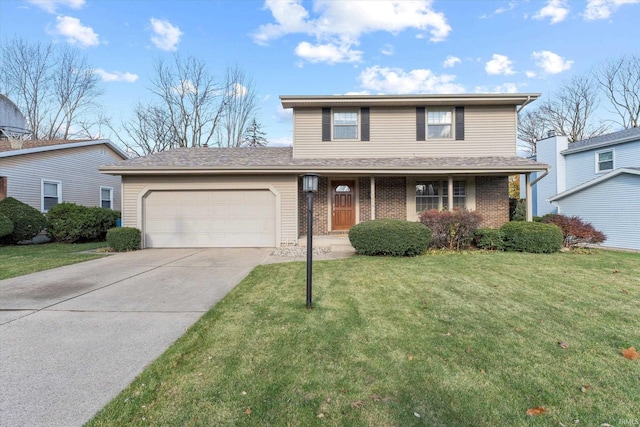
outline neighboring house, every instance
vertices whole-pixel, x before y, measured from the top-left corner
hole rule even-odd
[[[70,202],[87,206],[100,206],[117,210],[121,210],[121,177],[100,174],[98,170],[99,166],[120,161],[129,157],[109,140],[93,140],[85,141],[71,140],[45,141],[12,139],[0,139],[0,199],[11,197],[30,205],[44,213],[57,203]]]
[[[345,233],[354,224],[377,218],[394,218],[417,221],[419,212],[428,209],[469,209],[481,213],[484,227],[498,227],[509,220],[508,176],[547,170],[547,165],[516,156],[517,109],[538,98],[539,94],[474,94],[470,95],[407,95],[281,96],[282,108],[293,109],[293,146],[252,148],[182,148],[124,161],[99,169],[104,173],[123,176],[123,225],[142,229],[144,247],[249,246],[273,247],[297,242],[306,232],[306,196],[302,193],[301,174],[319,173],[319,190],[314,199],[314,235]]]
[[[569,143],[566,136],[554,136],[537,142],[537,160],[551,165],[550,173],[537,183],[537,196],[533,202],[537,207],[536,214],[541,216],[548,213],[559,213],[571,216],[578,216],[606,234],[607,239],[602,246],[640,250],[640,128],[633,128],[584,140]]]

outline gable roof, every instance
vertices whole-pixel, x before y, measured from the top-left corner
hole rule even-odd
[[[267,174],[290,173],[299,174],[313,172],[322,173],[363,174],[361,173],[392,174],[500,173],[522,173],[546,170],[548,165],[518,157],[423,157],[324,159],[303,159],[293,158],[293,147],[240,147],[238,148],[179,148],[119,162],[112,165],[100,167],[100,172],[118,175],[178,173],[185,174]]]
[[[547,201],[552,202],[566,197],[590,187],[597,185],[602,182],[613,178],[622,174],[627,174],[636,175],[640,176],[640,168],[632,167],[634,168],[620,168],[610,172],[604,175],[572,188],[568,190],[550,197]]]
[[[624,143],[636,140],[640,140],[640,128],[630,128],[624,130],[583,140],[569,143],[568,148],[560,153],[564,155],[584,151]]]
[[[103,144],[109,147],[123,159],[127,159],[128,155],[108,139],[101,139],[97,140],[27,140],[23,141],[22,148],[12,148],[9,140],[0,140],[0,158],[9,157],[41,152],[60,150],[72,148],[83,147]]]

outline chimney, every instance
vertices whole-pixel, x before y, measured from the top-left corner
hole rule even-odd
[[[549,130],[547,133],[547,137],[549,138],[557,136],[556,135],[556,134],[555,130]]]

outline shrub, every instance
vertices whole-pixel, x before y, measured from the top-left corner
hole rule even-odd
[[[568,216],[557,214],[549,214],[542,217],[542,222],[557,225],[562,230],[563,238],[563,245],[568,248],[573,248],[579,245],[603,243],[607,237],[600,231],[595,229],[594,225],[583,221],[579,216]]]
[[[14,244],[20,241],[31,239],[46,227],[46,218],[36,209],[11,197],[0,200],[0,215],[6,216],[13,224],[13,231],[0,239],[0,244]]]
[[[433,210],[423,211],[420,215],[420,221],[432,231],[432,237],[431,246],[437,248],[445,248],[458,250],[469,245],[472,241],[475,232],[482,220],[482,216],[476,212],[465,210],[441,211]]]
[[[548,224],[533,222],[514,221],[504,224],[500,229],[504,236],[504,250],[537,253],[549,253],[558,252],[562,247],[563,238],[562,233],[559,227],[553,224]]]
[[[8,235],[13,232],[14,228],[13,222],[9,219],[6,215],[0,214],[0,237],[3,237]]]
[[[416,256],[424,252],[428,247],[431,237],[431,231],[421,223],[401,220],[389,219],[377,219],[358,224],[352,227],[349,231],[349,238],[351,243],[359,254],[377,256],[375,255],[392,256]]]
[[[87,241],[104,240],[108,229],[115,227],[116,222],[120,215],[119,211],[115,211],[98,207],[89,207],[63,202],[52,207],[47,214],[47,229],[50,236],[57,241],[71,243],[79,241]]]
[[[511,221],[526,221],[526,199],[518,199],[516,203],[515,208],[512,215],[511,216]]]
[[[474,242],[476,247],[480,249],[495,250],[504,250],[504,233],[499,229],[485,228],[476,230],[474,234]]]
[[[112,228],[107,231],[106,240],[111,248],[118,252],[129,251],[135,250],[140,248],[141,240],[141,233],[139,229],[131,227],[121,227],[119,228]]]

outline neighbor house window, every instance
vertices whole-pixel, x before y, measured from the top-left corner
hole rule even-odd
[[[358,135],[358,113],[355,111],[337,111],[333,113],[333,139],[357,139]]]
[[[444,110],[435,110],[427,109],[427,121],[426,125],[427,129],[426,133],[427,139],[452,139],[452,111],[448,109]]]
[[[113,188],[109,187],[100,187],[100,205],[102,208],[113,209]]]
[[[614,169],[614,159],[613,150],[608,150],[610,151],[605,151],[596,153],[596,173],[606,172],[610,171]]]
[[[448,181],[416,181],[416,212],[419,213],[425,210],[437,209],[438,210],[444,210],[448,209]],[[453,181],[453,205],[454,209],[466,209],[466,181]]]
[[[60,181],[47,180],[43,179],[42,182],[42,188],[41,192],[42,196],[42,211],[47,212],[55,205],[62,202],[62,185]]]

